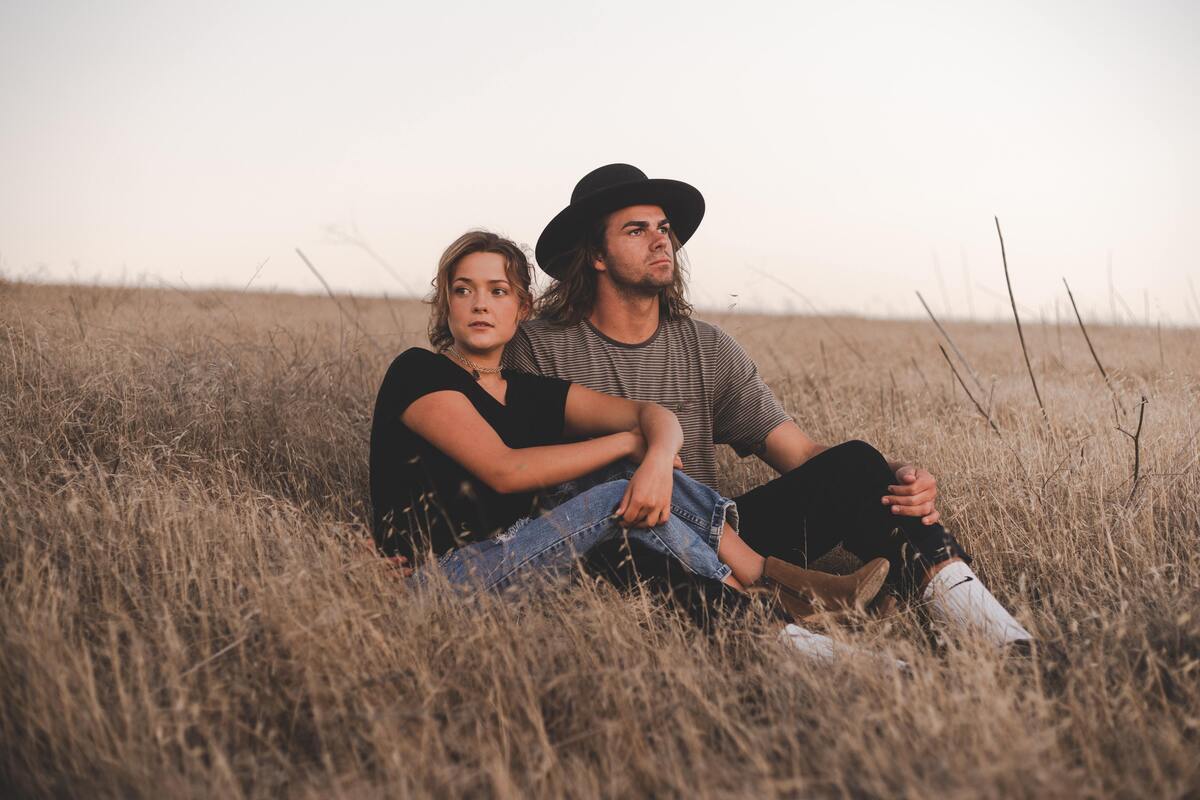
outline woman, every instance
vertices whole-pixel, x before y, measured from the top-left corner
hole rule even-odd
[[[434,555],[451,583],[498,590],[533,572],[562,572],[599,543],[623,536],[677,560],[688,571],[739,590],[764,582],[781,590],[780,599],[796,616],[820,606],[861,606],[876,596],[887,574],[887,561],[879,558],[851,577],[828,576],[757,555],[738,537],[735,504],[675,469],[683,432],[673,414],[659,406],[616,398],[555,379],[499,369],[501,353],[532,306],[529,263],[519,245],[494,234],[474,230],[457,239],[442,255],[434,285],[430,340],[440,353],[414,348],[399,355],[388,370],[376,401],[371,442],[371,484],[376,543],[384,553],[421,565]],[[544,490],[566,483],[557,493]]]

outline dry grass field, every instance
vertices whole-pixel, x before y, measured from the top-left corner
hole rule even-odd
[[[803,429],[827,444],[857,437],[931,468],[939,476],[944,513],[996,593],[1028,627],[1065,654],[1056,664],[1005,662],[976,641],[937,647],[919,608],[845,636],[865,647],[890,649],[915,667],[907,679],[852,661],[817,668],[782,647],[763,619],[706,637],[654,598],[583,581],[504,602],[415,595],[366,548],[367,435],[376,386],[393,354],[424,339],[425,308],[416,303],[342,298],[0,284],[0,795],[9,796],[144,797],[624,796],[1007,797],[1195,797],[1200,785],[1200,330],[1089,328],[1123,411],[1117,409],[1076,325],[1029,325],[1025,332],[1049,421],[1038,412],[1013,325],[951,324],[947,330],[979,376],[998,435],[953,380],[931,323],[707,314],[743,342]],[[767,477],[763,466],[722,453],[728,492]],[[1144,394],[1137,486],[1133,486],[1134,433]]]

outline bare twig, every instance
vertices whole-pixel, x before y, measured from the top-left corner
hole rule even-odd
[[[996,227],[1001,247],[1003,264],[1007,287],[1022,350],[1035,395],[1044,419],[1048,423],[1049,419],[1039,391],[1028,354],[1011,284],[1007,263],[1005,246],[998,217],[994,217]]]
[[[1124,408],[1100,360],[1087,331],[1068,283],[1064,276],[1063,281],[1078,322],[1093,359],[1099,370],[1106,385],[1111,393],[1114,406],[1114,414],[1120,422],[1120,415],[1116,412],[1124,413]]]
[[[356,317],[349,315],[329,285],[317,269],[299,248],[295,248],[298,255],[320,282],[329,296],[334,302],[343,318],[349,320],[364,337],[369,341],[382,353],[387,352],[361,325]]]
[[[973,382],[982,394],[984,390],[977,374],[972,367],[969,362],[955,344],[947,332],[937,319],[928,304],[918,290],[916,294],[919,300],[937,329],[946,340],[952,350],[964,365],[972,378]]]
[[[82,319],[82,315],[73,295],[68,295],[68,297],[73,313],[76,322],[80,333],[80,340],[82,341],[86,339],[86,333]]]
[[[243,288],[243,292],[247,291],[252,283],[258,277],[262,270],[268,262],[270,257],[269,256],[261,262],[256,270],[247,283]]]
[[[753,271],[789,290],[801,299],[810,309],[858,359],[862,363],[866,363],[866,359],[853,343],[836,328],[823,312],[818,309],[809,299],[793,287],[773,275],[761,270],[751,267]]]
[[[914,356],[909,358],[915,370],[921,379],[927,391],[932,395],[932,390],[930,385]]]
[[[984,409],[971,393],[969,389],[965,384],[946,351],[939,343],[939,349],[949,365],[953,375],[981,415],[985,418],[994,432],[1003,440],[1003,435],[998,427],[991,417]]]
[[[329,225],[325,226],[326,233],[338,243],[358,248],[382,268],[403,287],[406,292],[413,297],[419,297],[421,292],[414,290],[411,286],[390,263],[381,256],[360,233],[356,224],[352,224],[352,230],[348,232],[338,225]]]
[[[1119,426],[1117,430],[1132,439],[1134,447],[1134,460],[1132,476],[1132,485],[1130,494],[1126,502],[1132,501],[1137,488],[1140,476],[1140,437],[1143,427],[1145,407],[1148,402],[1147,398],[1143,395],[1139,404],[1139,412],[1137,428],[1132,434]]]
[[[953,375],[981,415],[985,418],[991,428],[1010,451],[1016,460],[1023,473],[1028,477],[1028,473],[1018,454],[1004,438],[996,423],[973,396],[958,372],[945,349],[939,343],[939,349],[950,368]]]

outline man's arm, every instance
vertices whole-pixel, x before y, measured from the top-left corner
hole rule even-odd
[[[894,461],[887,464],[896,477],[897,483],[888,487],[889,494],[882,497],[880,503],[891,507],[893,515],[919,517],[925,525],[932,525],[940,519],[940,514],[933,503],[937,495],[936,478],[926,470],[904,462]],[[763,461],[781,474],[789,472],[829,447],[816,443],[800,430],[794,421],[787,421],[774,428],[766,438],[762,451],[757,454]]]
[[[775,427],[766,437],[762,450],[757,453],[758,457],[782,475],[789,472],[829,447],[816,443],[800,430],[794,421],[788,420]]]

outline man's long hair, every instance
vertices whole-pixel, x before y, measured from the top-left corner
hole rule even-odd
[[[595,259],[606,256],[605,245],[606,216],[602,216],[585,233],[583,240],[569,253],[567,265],[562,271],[563,278],[554,280],[543,295],[535,302],[535,316],[558,325],[571,325],[579,323],[591,313],[595,304],[598,273],[594,266]],[[692,314],[692,305],[686,300],[686,257],[680,252],[680,244],[673,231],[669,233],[673,248],[673,283],[659,291],[660,314],[665,320],[686,319]]]

